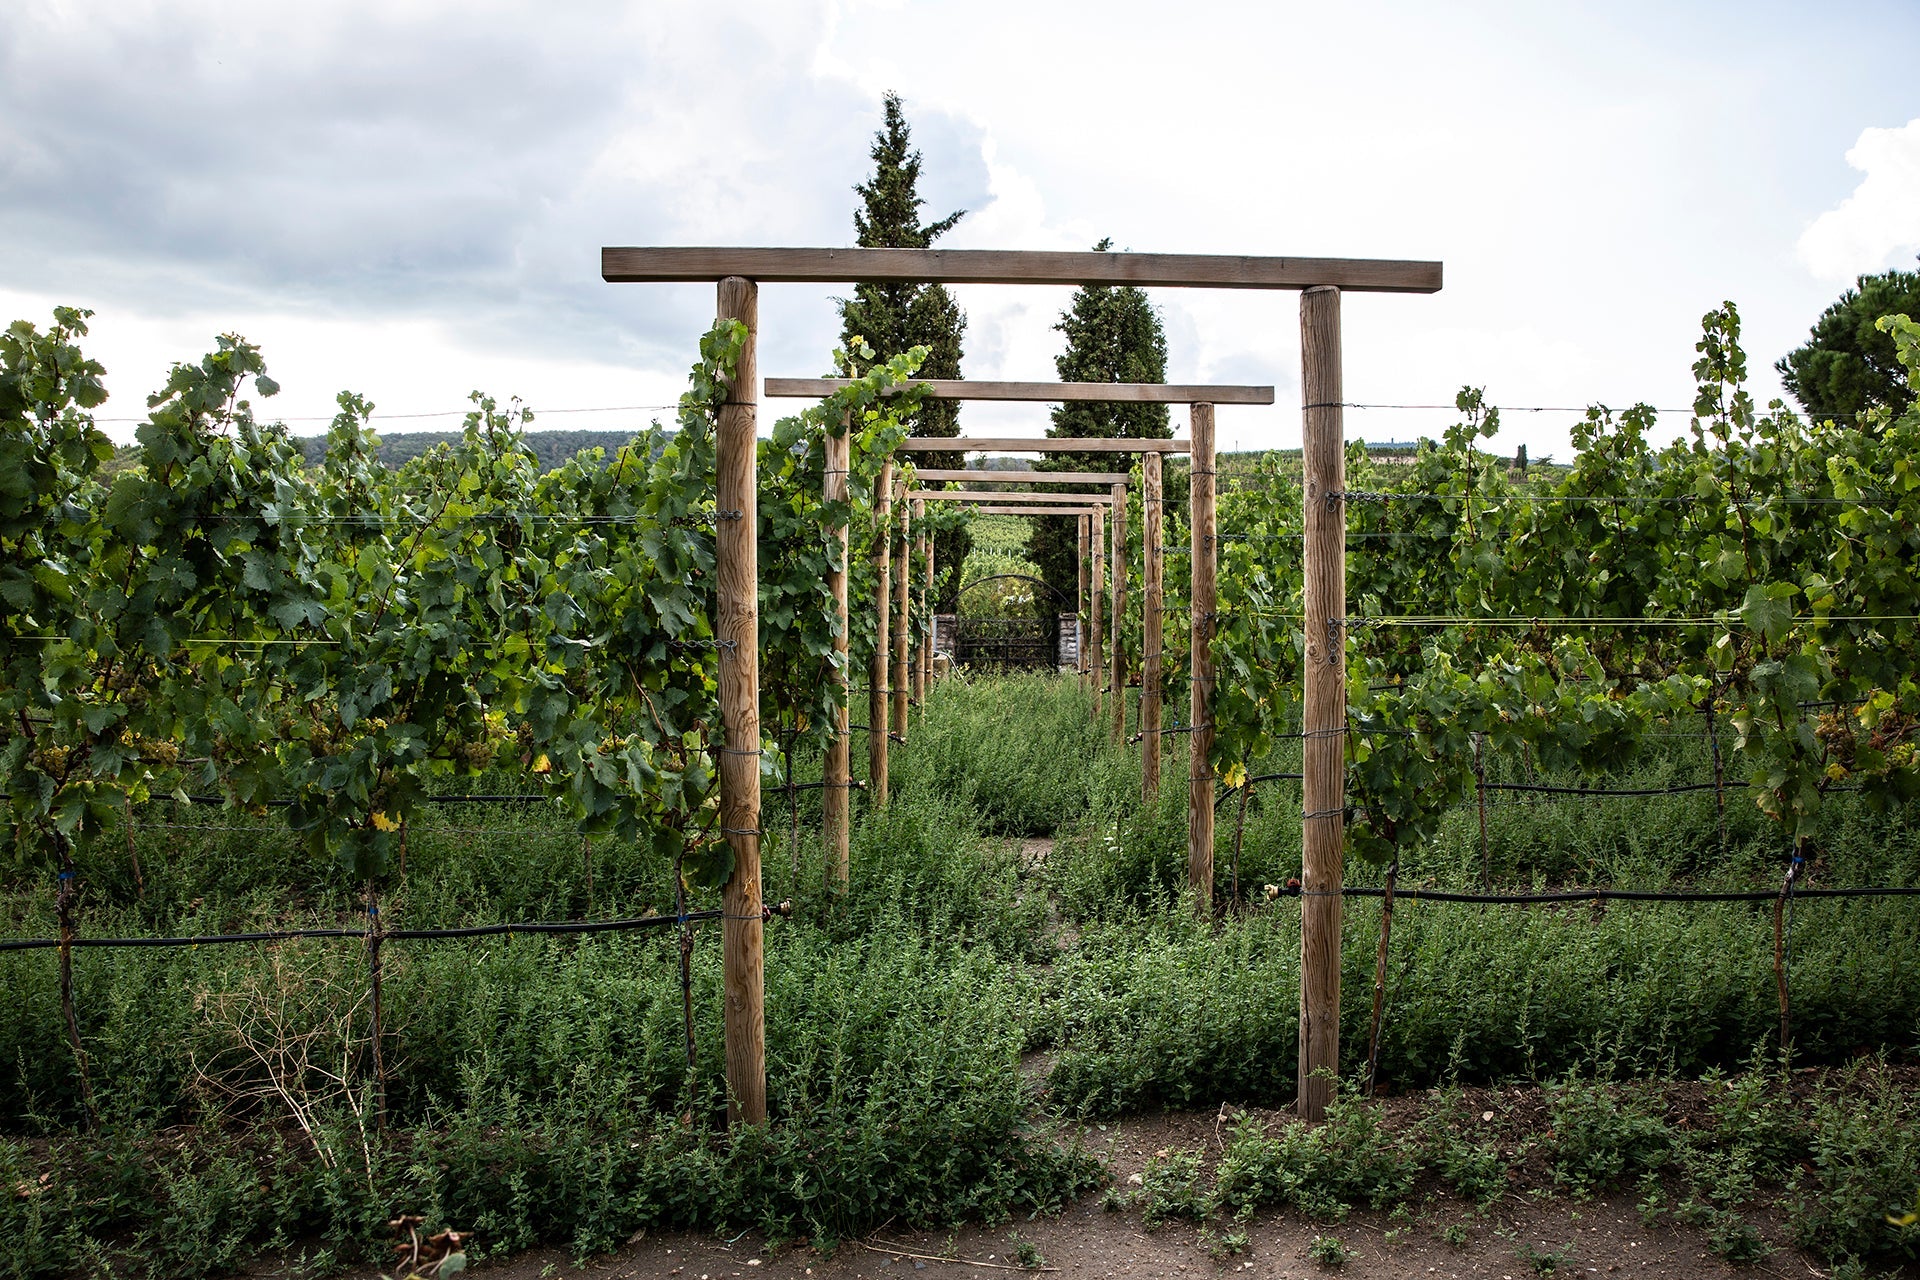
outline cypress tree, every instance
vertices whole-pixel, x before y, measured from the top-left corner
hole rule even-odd
[[[1096,382],[1165,383],[1168,347],[1160,317],[1142,290],[1131,286],[1088,286],[1077,289],[1055,329],[1066,335],[1066,350],[1054,361],[1061,381]],[[1053,411],[1048,437],[1059,439],[1110,438],[1172,438],[1169,407],[1163,404],[1105,404],[1081,402],[1060,404]],[[1077,590],[1078,536],[1075,517],[1036,517],[1029,540],[1029,559],[1039,566],[1046,581],[1071,602]],[[1111,470],[1117,455],[1098,453],[1049,454],[1039,467],[1054,470]],[[1093,247],[1100,253],[1111,250],[1112,239],[1104,239]]]
[[[861,337],[882,361],[919,344],[931,348],[919,375],[931,379],[959,379],[966,319],[949,291],[942,285],[856,283],[853,298],[836,300],[842,320],[842,345]],[[884,98],[884,123],[874,136],[870,154],[875,166],[871,179],[854,187],[862,203],[853,216],[858,247],[926,248],[956,225],[966,212],[960,209],[932,223],[921,222],[922,199],[917,191],[923,156],[910,145],[910,129],[897,94],[889,92]],[[958,402],[927,401],[910,424],[915,435],[942,437],[959,436]],[[936,536],[936,567],[957,569],[972,546],[970,535],[961,530]],[[959,578],[957,571],[950,577],[937,606],[942,613],[955,611]],[[908,456],[920,466],[940,466],[943,455]]]

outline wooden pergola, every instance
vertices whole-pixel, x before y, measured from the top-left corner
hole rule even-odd
[[[720,764],[720,824],[734,852],[734,869],[723,890],[725,1025],[730,1118],[755,1125],[765,1120],[764,950],[761,900],[756,460],[758,291],[760,283],[987,283],[1300,291],[1305,529],[1302,963],[1298,1110],[1309,1119],[1323,1116],[1332,1086],[1321,1070],[1338,1067],[1345,709],[1344,647],[1338,640],[1344,600],[1344,491],[1340,303],[1342,291],[1432,293],[1442,285],[1442,265],[1432,261],[995,250],[656,247],[602,249],[602,278],[610,282],[717,282],[718,318],[740,321],[748,331],[716,429],[716,501],[741,517],[720,522],[716,536],[719,687],[725,737]],[[1183,441],[1060,441],[1071,452],[1139,452],[1148,487],[1157,491],[1162,453],[1188,451]],[[1212,403],[1194,403],[1195,486],[1205,485],[1209,513],[1213,483]],[[913,439],[903,447],[917,451],[1034,451],[1035,441]],[[1203,617],[1195,593],[1195,651],[1211,640],[1211,607]],[[1145,506],[1147,545],[1158,543],[1158,501]],[[1194,773],[1206,771],[1195,716]],[[1211,520],[1203,531],[1196,512],[1195,537],[1213,543]],[[845,498],[845,452],[836,481]],[[888,502],[893,487],[890,475],[879,491]],[[835,485],[833,454],[829,454],[827,484]],[[1211,775],[1204,805],[1211,820]],[[897,644],[895,672],[904,670]]]
[[[917,478],[925,482],[987,482],[1009,484],[1091,484],[1108,485],[1129,483],[1130,477],[1127,472],[1045,472],[1026,470],[960,469],[938,469],[916,468]]]
[[[1211,643],[1216,575],[1213,527],[1213,409],[1216,404],[1266,405],[1275,402],[1272,386],[1139,383],[974,382],[962,380],[931,380],[915,384],[931,400],[1185,404],[1191,408],[1189,440],[1138,438],[913,437],[900,447],[911,451],[1141,454],[1143,475],[1143,616],[1154,624],[1144,625],[1140,709],[1143,797],[1150,800],[1159,793],[1164,737],[1160,691],[1164,629],[1161,471],[1163,455],[1196,452],[1192,474],[1193,598],[1192,711],[1189,778],[1189,881],[1199,909],[1211,910],[1213,825],[1212,776],[1205,762],[1211,748]],[[1091,588],[1096,597],[1103,592],[1105,520],[1096,534],[1091,515],[1080,516],[1075,660],[1084,684],[1092,683],[1097,704],[1105,672],[1104,639],[1096,610],[1087,607],[1093,545],[1100,543],[1102,563]],[[822,398],[850,384],[848,379],[768,378],[763,386],[768,397]],[[1110,679],[1115,739],[1125,737],[1124,659],[1116,652]],[[1124,565],[1124,484],[1114,484],[1109,500],[1116,511],[1114,565]],[[1000,505],[982,509],[987,514],[1067,515],[1080,513],[1059,508],[1010,510],[1016,498],[1008,495]],[[884,770],[886,742],[875,732],[868,737],[876,775]],[[1125,602],[1122,588],[1114,598],[1115,638]],[[895,692],[895,720],[904,720],[903,694]],[[895,661],[896,689],[904,682],[904,665]],[[870,693],[870,710],[884,705],[881,693]],[[1096,669],[1087,668],[1087,653],[1095,655]],[[832,793],[836,779],[828,776],[825,786]]]

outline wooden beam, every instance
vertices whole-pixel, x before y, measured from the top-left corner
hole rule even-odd
[[[894,464],[890,457],[883,461],[874,490],[874,534],[870,550],[875,580],[876,641],[870,660],[869,685],[869,765],[868,800],[873,809],[886,809],[888,802],[888,774],[890,646],[889,639],[891,568],[891,516]]]
[[[1092,553],[1089,600],[1091,614],[1090,625],[1092,712],[1095,726],[1102,724],[1102,702],[1105,684],[1105,670],[1103,622],[1103,602],[1105,582],[1105,565],[1106,521],[1104,508],[1097,508],[1093,520]]]
[[[1064,501],[1104,504],[1112,502],[1111,493],[1051,493],[921,490],[910,490],[906,496],[916,500],[940,500],[960,502],[996,502],[1019,503],[1037,502],[1057,504]]]
[[[949,470],[916,468],[916,478],[923,482],[963,482],[974,481],[1016,484],[1096,484],[1100,485],[1127,484],[1130,478],[1127,473],[1087,472],[1005,471],[987,469],[969,469]]]
[[[1437,292],[1442,286],[1442,263],[1432,261],[1181,254],[870,248],[603,247],[602,274],[607,282],[709,282],[734,275],[766,283],[985,283],[1265,289],[1295,290],[1330,285],[1357,292]]]
[[[1346,617],[1344,558],[1346,513],[1339,495],[1345,490],[1342,400],[1341,295],[1336,288],[1303,292],[1300,303],[1302,349],[1304,542],[1303,847],[1299,1037],[1297,1112],[1302,1119],[1319,1121],[1336,1092],[1331,1076],[1339,1073],[1346,708],[1345,633],[1336,620]]]
[[[1005,514],[1025,516],[1084,515],[1095,509],[1083,506],[1026,506],[1009,505],[1005,506],[983,506],[974,508],[978,514]]]
[[[1127,516],[1127,480],[1117,480],[1110,491],[1114,516],[1112,535],[1112,556],[1111,662],[1110,679],[1113,742],[1117,745],[1124,742],[1126,719],[1125,692],[1127,668],[1123,644],[1123,628],[1127,598],[1128,567],[1126,530]]]
[[[1116,404],[1121,403],[1272,405],[1276,400],[1273,386],[1081,382],[1006,382],[928,379],[911,385],[927,388],[928,399],[962,401],[1009,401],[1039,403],[1087,402]],[[766,378],[763,391],[768,398],[799,398],[822,399],[852,384],[844,379],[778,378]],[[897,394],[903,387],[889,388],[885,394]]]
[[[1190,443],[1184,440],[1113,438],[1052,439],[1029,438],[912,437],[903,442],[899,449],[906,451],[1072,453],[1161,453],[1186,454]]]
[[[1076,615],[1076,668],[1083,692],[1087,687],[1090,679],[1090,668],[1088,662],[1088,645],[1090,626],[1090,614],[1088,603],[1091,562],[1091,516],[1083,513],[1078,519],[1078,537]]]
[[[829,679],[839,691],[834,717],[834,731],[826,749],[823,777],[822,812],[826,850],[828,886],[843,894],[850,884],[850,822],[851,770],[849,724],[849,637],[848,572],[849,528],[843,517],[829,528],[829,539],[837,544],[839,568],[828,571],[828,585],[838,626],[832,645],[835,656]],[[844,426],[840,434],[826,433],[822,500],[839,506],[848,500],[851,429]]]
[[[718,316],[743,322],[747,335],[716,423],[716,499],[721,509],[740,512],[740,518],[720,521],[715,540],[719,699],[725,744],[719,760],[719,824],[733,854],[734,866],[722,889],[723,925],[724,1046],[729,1122],[756,1125],[766,1123],[764,996],[764,947],[760,847],[760,763],[757,537],[755,336],[757,328],[757,286],[750,280],[726,277],[717,285]]]
[[[893,731],[902,745],[907,742],[909,730],[908,716],[911,685],[909,669],[911,618],[911,546],[908,529],[912,522],[911,506],[904,500],[905,486],[904,477],[895,472],[895,502],[898,518],[894,532],[893,569],[894,573],[893,596],[894,620],[892,633],[893,659],[891,682]]]

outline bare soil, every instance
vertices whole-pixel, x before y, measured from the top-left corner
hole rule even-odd
[[[681,1233],[647,1235],[578,1269],[563,1250],[541,1250],[478,1266],[471,1273],[489,1280],[559,1280],[566,1278],[678,1277],[682,1280],[991,1280],[1021,1273],[1093,1278],[1256,1276],[1279,1280],[1384,1279],[1501,1280],[1608,1275],[1685,1280],[1743,1275],[1783,1278],[1825,1277],[1830,1270],[1790,1247],[1780,1221],[1756,1221],[1777,1252],[1762,1263],[1736,1268],[1709,1253],[1704,1231],[1667,1222],[1646,1226],[1627,1193],[1581,1201],[1526,1192],[1518,1185],[1504,1200],[1485,1210],[1438,1193],[1399,1215],[1357,1211],[1342,1222],[1319,1222],[1288,1212],[1262,1213],[1251,1223],[1243,1249],[1229,1254],[1217,1237],[1183,1222],[1147,1229],[1137,1208],[1106,1209],[1104,1193],[1089,1194],[1054,1216],[940,1233],[886,1228],[824,1254],[802,1242],[771,1248],[751,1233],[732,1240]],[[1106,1159],[1121,1191],[1158,1151],[1201,1148],[1217,1158],[1229,1133],[1227,1114],[1165,1113],[1096,1124],[1086,1135],[1089,1148]],[[1502,1090],[1501,1123],[1524,1127],[1536,1090]],[[1316,1260],[1308,1251],[1319,1238],[1336,1238],[1350,1255],[1339,1267]],[[1911,1267],[1889,1275],[1920,1277]]]

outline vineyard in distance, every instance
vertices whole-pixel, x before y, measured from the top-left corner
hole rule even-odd
[[[1096,599],[1133,602],[1081,634],[1081,671],[940,670],[893,723],[871,682],[933,667],[936,602],[966,584],[981,611],[1045,610],[1008,516],[895,496],[944,486],[907,454],[928,351],[835,353],[843,382],[757,439],[748,516],[723,500],[719,440],[752,368],[749,326],[723,318],[703,337],[672,420],[617,443],[543,439],[526,407],[478,395],[460,433],[380,456],[371,403],[346,392],[322,444],[271,422],[266,357],[238,336],[171,372],[129,449],[106,437],[84,310],[0,335],[0,764],[10,811],[0,901],[0,1276],[447,1275],[471,1263],[508,1275],[986,1276],[1046,1267],[1083,1275],[1915,1274],[1920,1225],[1920,404],[1817,417],[1752,402],[1735,307],[1705,316],[1685,429],[1644,407],[1589,410],[1565,459],[1528,466],[1499,451],[1494,397],[1463,389],[1454,428],[1392,457],[1347,443],[1343,489],[1310,497],[1299,452],[1218,454],[1212,532],[1193,537],[1200,466],[1168,453],[1162,504],[1139,455],[1115,454],[1114,555],[1083,561],[1082,622]],[[759,887],[751,919],[764,927],[764,1123],[743,1122],[729,1093],[739,832],[721,801],[727,759],[722,540],[756,548]],[[1343,836],[1336,1082],[1324,1121],[1297,1119],[1309,829],[1334,817]],[[1342,802],[1329,814],[1307,804],[1308,668],[1330,646],[1345,657]],[[1316,502],[1344,524],[1344,610],[1311,616],[1306,548]],[[1194,609],[1192,547],[1217,547],[1217,600]],[[1880,321],[1920,391],[1920,323]],[[1211,887],[1195,885],[1188,833],[1211,829]],[[971,529],[972,555],[937,565],[919,549]],[[1164,598],[1150,592],[1146,529],[1165,553]],[[1165,727],[1142,722],[1148,652]],[[1186,778],[1218,816],[1196,828]],[[829,763],[852,734],[850,782]]]

